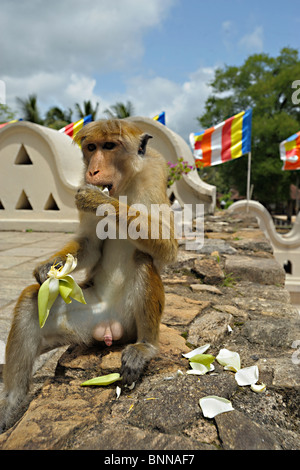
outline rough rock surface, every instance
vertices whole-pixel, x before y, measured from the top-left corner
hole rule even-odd
[[[239,215],[235,216],[223,212],[205,219],[206,237],[204,247],[197,252],[186,251],[182,242],[177,262],[162,273],[166,294],[166,306],[161,325],[160,352],[148,367],[143,378],[133,390],[124,389],[118,400],[115,393],[116,385],[90,388],[79,386],[83,381],[100,375],[119,371],[122,347],[89,349],[84,347],[71,347],[51,358],[34,378],[31,400],[25,413],[15,425],[0,436],[0,449],[52,449],[147,450],[300,450],[299,414],[300,362],[300,325],[298,309],[289,303],[289,295],[284,286],[284,271],[272,258],[272,249],[258,228],[254,219]],[[209,354],[217,355],[221,347],[240,353],[242,367],[258,365],[260,378],[267,386],[265,393],[254,393],[249,386],[239,387],[232,372],[224,370],[215,360],[215,372],[200,376],[185,375],[190,363],[181,354],[206,343],[210,343]],[[231,400],[234,410],[210,419],[203,417],[198,399],[208,395],[217,395]],[[179,369],[184,375],[177,375]]]

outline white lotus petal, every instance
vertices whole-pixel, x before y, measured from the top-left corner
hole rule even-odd
[[[77,259],[75,258],[70,254],[68,254],[67,257],[64,267],[58,272],[57,277],[59,280],[68,274],[69,274],[76,268],[77,264]]]
[[[199,363],[195,363],[191,362],[190,364],[192,368],[192,371],[187,371],[187,374],[191,374],[192,376],[195,372],[195,375],[202,375],[206,374],[209,370],[205,365]]]
[[[117,386],[116,389],[116,395],[117,399],[120,397],[121,393],[121,387]]]
[[[0,340],[0,364],[5,364],[5,352],[6,346],[4,342]]]
[[[201,408],[204,416],[208,418],[213,418],[219,414],[226,412],[233,411],[234,409],[230,401],[224,398],[216,396],[207,396],[200,399],[199,402]]]
[[[239,370],[235,375],[235,378],[239,386],[245,386],[254,384],[258,381],[259,375],[259,371],[257,366],[250,366],[252,367],[247,367]]]
[[[261,393],[265,391],[266,390],[266,386],[263,382],[262,384],[251,384],[251,390],[257,393]]]
[[[188,375],[205,375],[208,371],[209,370],[204,371],[204,372],[200,370],[189,370],[185,373]]]
[[[72,256],[74,255],[68,254],[67,255],[66,261],[64,265],[64,266],[57,269],[56,268],[57,265],[52,265],[48,273],[47,274],[49,278],[61,279],[65,277],[66,275],[71,273],[76,268],[77,264],[77,259]]]
[[[230,325],[227,325],[227,329],[230,334],[233,330]]]
[[[180,376],[184,375],[182,371],[181,370],[177,370],[177,371],[176,375],[179,376]]]
[[[203,365],[203,369],[195,369],[189,370],[185,373],[187,374],[190,375],[204,375],[209,372],[213,370],[214,370],[214,365],[213,367],[212,365],[213,369],[208,369],[204,366]]]
[[[189,352],[190,353],[182,354],[184,358],[190,358],[194,356],[199,354],[203,354],[209,349],[210,345],[211,344],[206,344],[206,345],[199,347],[194,350]]]
[[[197,371],[202,374],[199,375],[203,375],[206,374],[206,373],[214,370],[215,369],[213,365],[211,363],[209,368],[205,365],[200,363],[190,362],[190,367],[191,365],[192,369]],[[188,373],[191,373],[189,370]]]
[[[225,349],[221,349],[216,357],[216,359],[220,364],[224,366],[225,370],[231,370],[237,372],[240,368],[240,357],[238,353]]]

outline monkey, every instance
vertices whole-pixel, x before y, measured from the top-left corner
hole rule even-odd
[[[5,429],[11,425],[28,393],[30,386],[34,361],[39,355],[61,346],[78,344],[110,346],[114,344],[123,344],[120,374],[124,385],[129,385],[139,380],[150,360],[158,353],[159,328],[165,300],[161,271],[164,266],[176,260],[178,245],[174,230],[172,214],[167,193],[167,167],[165,158],[147,144],[151,136],[129,121],[113,119],[92,122],[83,127],[75,137],[76,142],[81,146],[84,168],[82,183],[75,196],[75,203],[79,212],[79,227],[73,239],[47,260],[36,267],[33,273],[37,283],[25,288],[16,303],[6,347],[6,362],[4,368],[4,396],[0,405],[0,429]],[[39,327],[37,299],[40,286],[47,278],[47,274],[53,264],[62,267],[68,254],[72,254],[77,260],[76,270],[85,269],[87,278],[83,288],[86,305],[75,301],[67,305],[59,295],[55,301],[43,329]],[[105,218],[98,211],[106,208],[106,217],[116,216],[117,237],[101,239],[97,236],[97,223]],[[138,222],[143,236],[130,236],[129,225]],[[158,217],[151,214],[152,204],[164,208]],[[159,224],[158,236],[151,237],[153,222]],[[147,208],[133,213],[130,209],[135,204]],[[169,229],[169,237],[161,236],[165,224]]]

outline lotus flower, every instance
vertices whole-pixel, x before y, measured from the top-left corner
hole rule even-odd
[[[86,303],[81,289],[70,274],[77,267],[77,260],[71,254],[67,254],[66,264],[62,267],[56,268],[57,265],[52,265],[48,274],[48,278],[41,286],[39,290],[38,297],[39,323],[41,328],[43,327],[48,317],[51,308],[59,293],[66,303],[72,303],[71,297],[72,298],[79,302],[84,304]]]

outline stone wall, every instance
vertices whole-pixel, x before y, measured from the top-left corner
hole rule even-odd
[[[182,243],[177,263],[165,270],[163,276],[166,294],[166,306],[161,325],[160,352],[147,368],[143,380],[132,390],[124,390],[117,400],[114,385],[101,388],[79,387],[83,381],[100,375],[120,371],[121,348],[92,349],[73,347],[60,354],[55,374],[45,366],[34,379],[32,399],[25,414],[15,426],[0,436],[0,449],[88,449],[111,450],[177,450],[254,449],[281,450],[300,449],[299,412],[300,360],[296,347],[300,338],[299,314],[297,308],[290,304],[289,294],[284,287],[285,272],[273,257],[271,248],[253,219],[223,213],[205,218],[205,245],[199,252],[186,251]],[[265,392],[259,394],[246,387],[239,387],[232,372],[226,371],[215,361],[215,372],[200,376],[185,375],[190,366],[182,354],[206,343],[210,343],[209,354],[217,355],[222,347],[240,353],[242,367],[258,365],[261,380],[267,387]],[[220,415],[213,419],[204,418],[198,400],[205,395],[216,395],[229,399],[235,410]],[[179,369],[184,375],[177,375]]]

